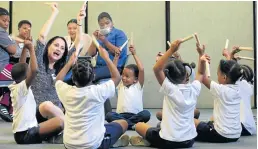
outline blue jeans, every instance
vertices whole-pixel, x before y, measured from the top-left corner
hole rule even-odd
[[[99,149],[108,149],[112,147],[118,140],[123,134],[124,133],[123,130],[122,126],[119,124],[114,122],[112,123],[106,124],[104,125],[106,129],[106,131],[104,135],[104,137],[101,144],[98,148]],[[65,145],[63,146],[67,149],[65,146]]]
[[[128,129],[131,130],[132,130],[132,126],[133,126],[139,122],[145,122],[145,123],[149,121],[150,119],[151,114],[150,113],[148,110],[144,110],[136,114],[130,113],[119,113],[121,114],[114,112],[110,112],[106,114],[106,120],[107,122],[111,122],[115,120],[118,120],[123,119],[127,121],[128,125]]]
[[[105,132],[103,140],[99,148],[100,149],[108,149],[112,147],[116,142],[123,134],[124,133],[123,130],[122,126],[120,124],[113,122],[114,123],[105,124],[106,132]]]

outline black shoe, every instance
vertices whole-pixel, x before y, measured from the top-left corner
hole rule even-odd
[[[7,108],[3,105],[0,104],[0,116],[4,121],[8,122],[12,122],[13,120],[9,113]]]
[[[49,138],[47,141],[47,143],[54,144],[63,144],[63,132],[62,132],[58,134]]]
[[[9,114],[12,119],[13,119],[13,114],[9,113],[11,114]]]

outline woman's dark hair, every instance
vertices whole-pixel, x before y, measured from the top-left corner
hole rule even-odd
[[[229,78],[230,78],[231,82],[232,83],[234,84],[238,79],[239,81],[239,78],[243,76],[243,70],[237,62],[233,60],[220,60],[220,66],[219,64],[220,71],[224,74]]]
[[[134,73],[134,75],[137,79],[139,74],[139,70],[137,66],[138,65],[133,64],[130,64],[125,67],[126,68],[132,70]]]
[[[247,80],[246,81],[251,83],[252,85],[254,81],[253,78],[254,80],[254,74],[252,69],[247,65],[241,65],[240,67],[242,68],[243,72],[242,80],[243,79]]]
[[[57,75],[61,70],[64,66],[66,62],[66,60],[68,53],[68,47],[66,41],[63,37],[59,36],[54,36],[56,37],[51,38],[47,43],[44,50],[43,58],[43,62],[45,65],[46,72],[48,72],[49,66],[48,51],[49,46],[57,39],[59,38],[63,40],[65,43],[65,50],[62,57],[54,64],[55,74]]]
[[[186,67],[186,66],[190,68],[190,70],[192,70],[190,65],[188,63],[184,63],[180,60],[176,60],[178,59],[170,61],[166,64],[164,71],[164,72],[166,76],[171,82],[175,84],[179,84],[183,82],[186,77],[189,77],[191,74],[191,73],[187,76],[187,71],[185,67]]]
[[[9,17],[9,12],[4,8],[0,7],[0,16],[4,15],[8,15]]]
[[[20,29],[23,24],[27,24],[31,27],[32,26],[30,22],[31,21],[25,20],[21,20],[18,24],[18,29]]]
[[[91,63],[90,62],[90,61],[82,59],[78,59],[76,63],[75,64],[74,66],[73,64],[72,71],[72,78],[74,83],[80,87],[84,87],[90,83],[94,78],[94,69]]]
[[[74,23],[77,24],[77,20],[76,19],[72,19],[67,22],[67,27],[70,23]]]

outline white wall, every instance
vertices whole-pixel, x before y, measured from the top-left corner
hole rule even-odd
[[[171,1],[171,37],[173,41],[178,38],[182,38],[196,32],[198,32],[201,43],[207,45],[206,51],[212,58],[210,67],[211,73],[211,79],[217,81],[217,69],[220,59],[222,59],[222,50],[225,46],[226,39],[229,39],[229,46],[230,50],[234,45],[250,46],[253,47],[253,11],[252,2],[179,2]],[[182,54],[182,58],[190,62],[194,61],[197,65],[197,59],[198,57],[196,51],[195,40],[192,40],[183,44],[180,49],[180,53]],[[202,86],[201,96],[198,99],[198,107],[203,108],[213,108],[213,100],[211,99],[211,95],[206,87]],[[254,57],[253,52],[241,52],[242,56]],[[253,68],[255,64],[251,61],[247,61],[243,60],[239,63],[243,63],[247,64]]]
[[[211,66],[211,79],[217,80],[216,72],[219,60],[222,58],[221,52],[227,38],[230,40],[229,46],[230,48],[234,45],[253,46],[253,25],[252,2],[189,2],[171,1],[171,41],[176,39],[185,37],[195,32],[198,32],[201,42],[207,45],[207,53],[212,57]],[[94,30],[98,29],[97,18],[100,13],[104,11],[109,12],[113,20],[115,27],[121,29],[130,37],[130,33],[134,32],[134,41],[138,55],[144,64],[145,70],[144,103],[144,108],[160,108],[162,105],[162,96],[158,91],[160,87],[157,82],[153,72],[152,68],[155,63],[156,54],[160,51],[165,52],[165,1],[155,2],[104,2],[90,1],[88,9],[88,27],[90,35]],[[32,22],[32,35],[36,39],[41,28],[51,13],[51,9],[42,2],[20,2],[15,1],[13,4],[13,32],[17,34],[17,25],[20,20],[27,19]],[[59,14],[51,30],[49,37],[50,38],[56,35],[67,35],[66,23],[72,18],[76,18],[79,9],[81,8],[82,2],[59,2]],[[183,59],[188,62],[197,62],[197,54],[195,50],[195,39],[182,44],[180,51]],[[201,95],[198,100],[198,108],[210,108],[214,105],[209,92],[203,85]],[[253,52],[242,52],[242,56],[248,56],[253,57]],[[0,2],[1,7],[8,8],[9,2]],[[241,61],[241,63],[245,63],[253,67],[253,63],[249,61]],[[116,99],[112,99],[112,105],[116,108]],[[131,56],[128,63],[135,63]]]

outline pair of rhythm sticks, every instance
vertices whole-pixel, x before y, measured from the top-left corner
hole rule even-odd
[[[238,50],[243,51],[253,51],[253,48],[251,47],[239,47]],[[254,61],[254,58],[239,56],[236,57],[238,58],[247,60],[251,60]],[[226,49],[228,49],[229,42],[228,38],[226,41],[225,48]]]
[[[189,40],[190,40],[195,37],[196,40],[199,45],[201,45],[200,42],[199,38],[198,37],[196,32],[194,35],[191,35],[182,39],[181,43],[185,42]],[[209,78],[210,76],[210,69],[209,64],[210,63],[206,62],[206,74]],[[168,40],[167,43],[170,47],[171,45],[171,44]]]
[[[196,40],[199,45],[201,45],[200,42],[199,38],[198,37],[196,32],[194,35],[189,36],[185,38],[184,37],[181,43],[185,42],[193,38],[194,36]],[[252,47],[239,47],[238,50],[243,51],[253,51]],[[206,62],[206,74],[209,78],[210,76],[210,69],[209,64],[210,63]],[[254,60],[253,58],[247,57],[238,56],[238,58],[243,59],[250,60]],[[227,38],[226,42],[225,49],[228,49],[229,41]],[[171,44],[168,40],[167,43],[170,47],[171,45]]]

